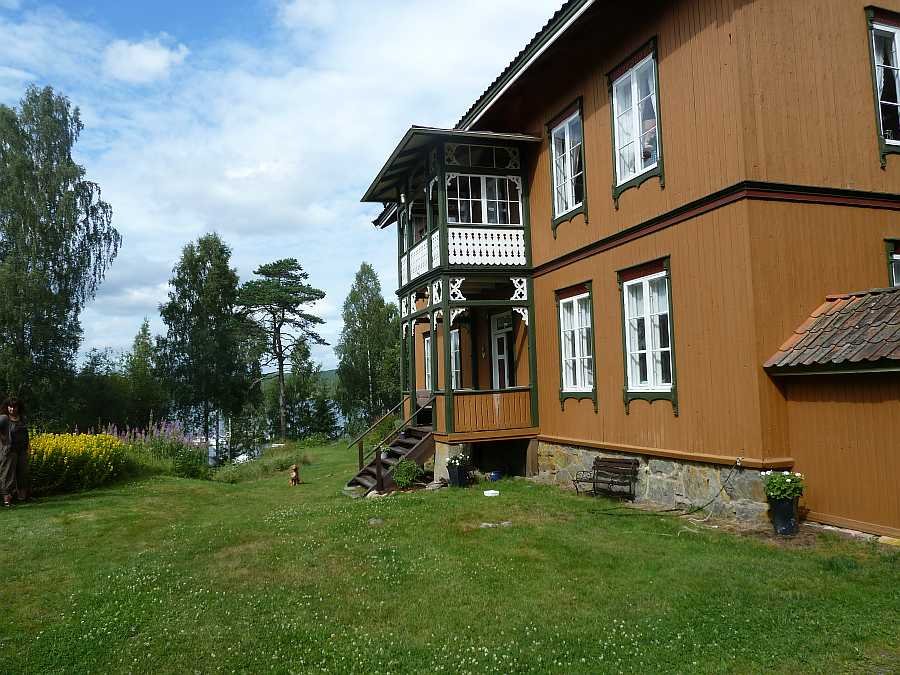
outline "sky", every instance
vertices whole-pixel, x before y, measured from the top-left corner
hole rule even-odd
[[[381,208],[358,201],[402,135],[413,124],[451,127],[559,6],[562,0],[407,0],[244,0],[226,3],[191,0],[87,0],[47,3],[36,0],[0,0],[0,103],[16,107],[28,85],[50,85],[80,108],[85,127],[75,154],[113,209],[113,224],[123,236],[122,247],[94,301],[82,313],[83,351],[96,347],[126,350],[146,316],[156,334],[164,333],[157,306],[167,298],[167,282],[184,246],[207,232],[217,232],[232,249],[232,263],[245,281],[260,264],[287,257],[296,257],[327,297],[314,308],[326,321],[322,333],[331,346],[315,348],[313,355],[326,369],[337,365],[333,349],[341,330],[341,307],[361,261],[373,263],[389,301],[397,285],[395,235],[370,225]]]

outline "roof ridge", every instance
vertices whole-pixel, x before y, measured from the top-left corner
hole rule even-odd
[[[844,299],[848,299],[856,297],[864,297],[868,295],[876,295],[880,294],[900,292],[900,286],[891,287],[873,288],[869,289],[840,294],[832,294],[826,295],[826,301],[835,301]]]

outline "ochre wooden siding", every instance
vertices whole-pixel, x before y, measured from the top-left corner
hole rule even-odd
[[[530,402],[530,390],[516,390],[511,391],[484,393],[457,392],[454,398],[455,427],[453,432],[485,431],[531,427]]]
[[[889,286],[884,238],[900,237],[900,211],[894,211],[842,206],[752,201],[747,203],[750,225],[748,256],[753,287],[752,297],[736,296],[743,307],[753,308],[755,340],[753,348],[755,363],[763,364],[792,333],[824,300],[826,295]],[[772,378],[764,377],[757,380],[760,404],[760,430],[763,446],[772,454],[792,454],[787,437],[788,424],[785,398]],[[739,379],[734,386],[744,386]]]
[[[866,0],[692,0],[679,2],[611,5],[603,2],[591,10],[581,26],[573,28],[550,54],[529,70],[476,126],[481,129],[527,132],[547,137],[545,125],[580,96],[583,101],[585,168],[588,222],[580,215],[561,225],[553,238],[548,141],[531,157],[530,196],[532,253],[535,266],[739,182],[755,180],[894,193],[900,189],[900,156],[889,156],[886,171],[880,168],[865,9]],[[613,172],[610,106],[606,74],[652,37],[658,38],[659,108],[665,188],[656,177],[622,194],[617,209],[612,197]],[[900,0],[885,0],[877,6],[900,13]]]
[[[900,0],[766,0],[747,4],[741,8],[740,31],[736,44],[742,83],[739,108],[746,169],[748,179],[896,193],[900,185],[900,155],[889,156],[887,170],[880,169],[875,108],[865,7],[871,5],[900,13]]]
[[[900,401],[900,373],[881,373],[866,375],[807,376],[786,378],[790,431],[790,444],[796,461],[795,468],[806,476],[807,488],[802,503],[815,519],[847,527],[875,531],[896,537],[900,535]]]
[[[535,289],[540,423],[542,436],[720,456],[763,458],[773,455],[762,444],[759,423],[758,379],[766,378],[756,354],[753,307],[744,300],[752,297],[746,203],[739,202],[536,278]],[[624,376],[621,296],[615,272],[666,256],[671,258],[671,301],[677,385],[680,414],[675,416],[670,401],[632,401],[627,415],[623,399]],[[591,280],[595,322],[594,345],[598,413],[590,400],[566,400],[564,409],[560,406],[559,340],[554,291]]]

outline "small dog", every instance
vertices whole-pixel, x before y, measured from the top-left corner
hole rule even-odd
[[[296,486],[300,484],[300,479],[299,474],[298,465],[295,464],[290,466],[290,471],[289,486]]]

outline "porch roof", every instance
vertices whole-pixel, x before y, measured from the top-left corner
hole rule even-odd
[[[467,131],[418,126],[412,126],[402,138],[366,192],[361,201],[366,202],[399,202],[401,189],[408,172],[420,158],[420,152],[433,141],[446,140],[460,142],[498,141],[526,143],[541,143],[541,137],[516,133],[505,133],[485,131]],[[379,227],[383,227],[390,223],[390,219],[384,217],[389,208],[373,223]]]
[[[884,370],[900,370],[900,287],[874,289],[846,294],[827,296],[825,300],[763,366],[774,375],[813,374],[812,373]]]

